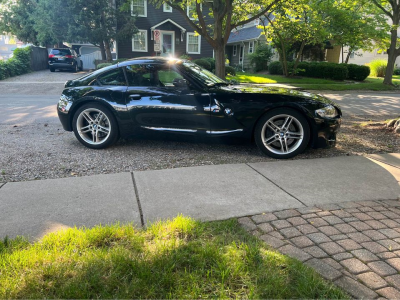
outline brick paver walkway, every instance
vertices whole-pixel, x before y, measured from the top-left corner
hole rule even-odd
[[[272,247],[283,253],[299,260],[313,268],[326,279],[330,280],[356,298],[366,298],[370,299],[381,297],[392,299],[400,299],[400,201],[366,201],[364,202],[347,202],[338,204],[287,210],[240,218],[239,222],[245,229],[258,236]]]

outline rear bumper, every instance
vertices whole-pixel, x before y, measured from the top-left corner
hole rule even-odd
[[[62,63],[57,63],[49,62],[49,66],[56,69],[73,69],[74,67],[74,63],[72,62],[68,63],[70,62]]]

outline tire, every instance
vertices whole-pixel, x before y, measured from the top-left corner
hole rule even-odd
[[[94,149],[101,149],[109,147],[118,140],[119,133],[117,121],[111,111],[107,108],[100,104],[94,103],[88,103],[79,108],[74,114],[72,124],[73,130],[76,137],[84,146]]]
[[[79,71],[83,71],[83,63],[81,60],[80,63]]]
[[[75,73],[77,73],[79,70],[78,66],[76,63],[73,67],[72,71]]]
[[[50,68],[50,72],[55,72],[55,68],[51,67]]]
[[[291,158],[303,152],[306,148],[310,139],[310,130],[309,125],[304,115],[297,111],[289,108],[279,108],[267,112],[258,122],[255,129],[255,140],[258,147],[263,153],[273,158],[282,159],[286,159]]]

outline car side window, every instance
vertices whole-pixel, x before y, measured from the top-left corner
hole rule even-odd
[[[183,79],[183,78],[179,73],[174,70],[160,70],[158,73],[159,79],[162,84],[167,87],[174,87],[177,81],[182,81]]]
[[[128,85],[131,86],[160,86],[160,82],[158,76],[158,74],[155,66],[151,65],[148,65],[143,64],[139,65],[131,65],[126,67],[126,73],[128,81]]]
[[[118,68],[109,71],[102,74],[97,77],[97,81],[102,85],[124,86],[126,86],[126,81],[122,68]]]

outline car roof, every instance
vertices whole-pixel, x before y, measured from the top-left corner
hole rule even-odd
[[[118,67],[131,65],[134,64],[139,64],[143,63],[148,64],[164,64],[173,61],[175,62],[182,61],[181,59],[164,57],[156,56],[151,56],[147,57],[144,57],[134,58],[121,62],[118,63]]]

